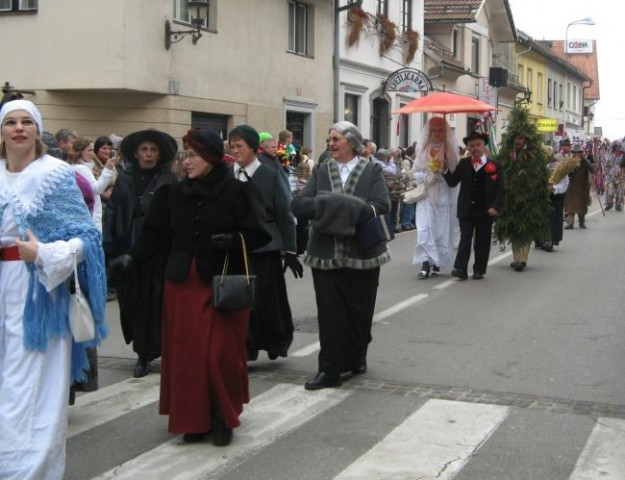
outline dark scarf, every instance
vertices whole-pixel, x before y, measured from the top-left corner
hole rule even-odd
[[[135,192],[134,192],[136,196],[140,196],[144,193],[148,186],[157,176],[160,170],[158,167],[150,169],[140,169],[137,165],[132,168],[132,173]]]
[[[215,165],[208,174],[202,177],[194,179],[185,178],[182,182],[182,191],[185,196],[198,196],[209,199],[217,198],[225,185],[230,179],[234,178],[233,173],[224,161]]]

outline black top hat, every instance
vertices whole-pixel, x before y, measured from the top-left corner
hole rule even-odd
[[[560,142],[560,146],[571,146],[571,142],[569,138],[567,137],[565,138],[563,138]]]
[[[480,139],[483,140],[486,145],[489,143],[489,135],[485,133],[481,133],[476,131],[472,131],[468,136],[463,139],[464,145],[468,145],[469,141],[476,139]]]
[[[122,141],[120,147],[122,157],[131,164],[137,164],[135,154],[140,144],[147,141],[152,141],[159,147],[159,160],[157,166],[169,163],[173,160],[178,149],[176,141],[169,134],[153,129],[134,132],[126,136]]]

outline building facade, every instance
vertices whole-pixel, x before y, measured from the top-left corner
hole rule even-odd
[[[12,48],[3,48],[3,65],[0,77],[18,89],[34,91],[29,97],[40,107],[47,130],[54,132],[60,128],[71,128],[89,137],[113,133],[121,136],[143,128],[158,128],[180,139],[190,126],[212,126],[224,133],[237,124],[246,123],[275,135],[286,127],[294,130],[298,139],[318,153],[325,148],[325,133],[333,118],[332,48],[333,44],[333,4],[326,0],[264,0],[260,9],[259,2],[248,0],[210,0],[209,12],[196,45],[188,35],[165,48],[165,25],[168,20],[174,32],[192,28],[188,0],[56,0],[52,2],[33,2],[31,9],[21,8],[27,2],[9,2],[0,13],[0,42]]]
[[[90,137],[112,134],[123,135],[143,128],[158,128],[180,139],[189,127],[213,126],[225,135],[235,124],[247,123],[275,135],[285,128],[293,131],[296,139],[312,148],[315,159],[324,149],[328,128],[336,120],[350,120],[381,147],[408,146],[417,139],[428,114],[398,115],[393,113],[414,99],[433,91],[447,91],[478,98],[498,109],[490,118],[496,143],[506,123],[507,115],[519,99],[526,100],[535,119],[552,118],[573,136],[591,131],[594,104],[600,99],[595,44],[592,56],[559,54],[563,42],[537,42],[516,30],[508,0],[261,0],[210,0],[207,16],[202,19],[199,40],[179,33],[192,29],[193,15],[186,0],[57,0],[48,3],[35,0],[0,0],[0,37],[3,47],[0,80],[28,93],[41,109],[47,131],[70,128]],[[480,114],[447,115],[459,139],[485,121]],[[166,23],[174,34],[166,36]]]

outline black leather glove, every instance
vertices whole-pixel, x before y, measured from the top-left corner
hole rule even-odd
[[[116,273],[122,273],[131,269],[134,265],[133,258],[128,254],[124,254],[114,258],[110,260],[109,265],[109,271]]]
[[[216,250],[228,250],[232,246],[233,242],[233,235],[228,233],[217,233],[219,234],[214,234],[210,236],[211,247]]]
[[[284,264],[283,262],[283,273],[286,272],[286,268],[290,268],[295,278],[303,278],[303,266],[299,261],[296,253],[289,252],[285,252],[283,255]]]

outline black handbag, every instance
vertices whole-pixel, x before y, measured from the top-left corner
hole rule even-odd
[[[227,273],[229,262],[229,252],[225,255],[224,263],[221,275],[215,275],[212,279],[212,305],[217,310],[235,310],[254,309],[256,302],[256,285],[257,277],[254,275],[250,275],[249,266],[249,261],[245,241],[243,235],[239,233],[241,239],[244,265],[245,271],[245,275],[228,275]]]
[[[356,232],[356,241],[361,252],[365,253],[373,249],[394,239],[394,233],[389,230],[385,215],[377,215],[375,208],[371,205],[374,212],[374,216],[357,227]]]

